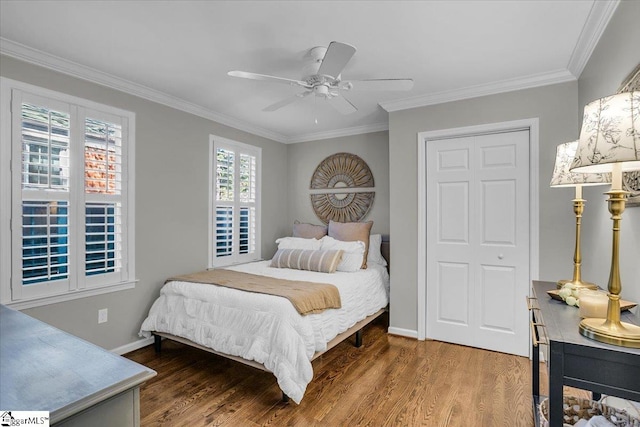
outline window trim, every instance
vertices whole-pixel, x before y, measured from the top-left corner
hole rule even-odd
[[[209,199],[208,232],[208,268],[213,268],[261,260],[261,219],[262,165],[262,148],[248,144],[239,142],[214,135],[210,135],[209,142]],[[214,249],[215,241],[215,228],[214,221],[216,209],[216,172],[214,167],[216,163],[216,150],[220,147],[231,148],[237,155],[242,154],[248,154],[256,156],[256,187],[255,210],[256,214],[255,229],[255,252],[252,254],[240,254],[236,253],[238,242],[234,239],[234,251],[232,255],[228,257],[216,258]],[[242,203],[235,200],[233,205]]]
[[[85,297],[134,288],[137,281],[135,277],[135,113],[121,109],[0,76],[0,231],[2,235],[12,237],[0,239],[0,303],[16,309],[24,309],[72,300]],[[86,112],[96,112],[102,116],[114,115],[123,121],[123,137],[126,131],[127,144],[123,149],[123,168],[126,172],[127,182],[126,192],[121,199],[125,207],[125,226],[122,239],[126,239],[126,252],[122,261],[123,271],[121,278],[116,282],[94,283],[90,280],[65,292],[48,295],[44,294],[13,300],[12,286],[13,260],[12,252],[13,242],[12,226],[20,226],[20,220],[12,219],[14,209],[12,196],[13,176],[12,169],[18,167],[12,160],[12,150],[15,143],[13,133],[20,131],[12,129],[12,101],[14,89],[38,97],[48,98],[55,102],[71,104],[73,110],[82,110]],[[84,244],[84,232],[75,240],[75,246]],[[84,263],[77,253],[71,256],[74,262]],[[71,201],[77,196],[71,195]]]

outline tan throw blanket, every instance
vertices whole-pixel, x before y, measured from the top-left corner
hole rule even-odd
[[[190,274],[177,276],[167,279],[165,283],[171,281],[179,281],[212,284],[245,291],[273,295],[287,298],[301,315],[318,313],[330,308],[341,308],[340,296],[337,287],[331,284],[289,280],[270,277],[223,269],[215,269]]]

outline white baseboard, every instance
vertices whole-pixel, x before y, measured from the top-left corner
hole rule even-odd
[[[110,350],[111,352],[116,354],[121,355],[131,352],[149,345],[154,343],[154,336],[142,339]]]
[[[388,329],[388,333],[393,335],[397,335],[405,337],[417,339],[418,338],[418,334],[416,330],[412,330],[401,328],[393,327],[389,327]]]

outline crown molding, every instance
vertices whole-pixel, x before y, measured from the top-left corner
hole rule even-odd
[[[567,69],[577,78],[579,78],[612,17],[621,0],[610,0],[608,1],[594,1],[590,12],[584,25],[568,64]]]
[[[388,130],[388,122],[293,136],[281,134],[214,111],[176,97],[86,66],[82,65],[0,37],[0,53],[27,62],[161,104],[246,132],[282,143],[288,144],[341,137]],[[485,84],[402,99],[378,104],[388,112],[392,112],[467,99],[577,80],[582,72],[621,0],[608,0],[606,1],[595,1],[572,54],[567,69]]]
[[[282,143],[287,141],[286,136],[216,112],[195,104],[156,90],[112,75],[44,52],[9,40],[4,38],[0,38],[0,53],[20,60],[113,89],[192,114],[246,132]]]
[[[577,80],[580,76],[619,4],[621,0],[608,0],[604,1],[594,0],[593,4],[570,59],[566,70],[560,70],[552,72],[528,76],[521,78],[497,82],[420,96],[402,99],[390,102],[380,103],[381,107],[390,112],[460,100],[554,84]]]
[[[435,93],[388,102],[378,104],[387,111],[391,112],[426,106],[467,99],[525,89],[573,81],[578,80],[575,76],[567,70],[558,70],[554,71],[527,76],[522,78],[518,78],[462,88],[454,90]]]
[[[389,127],[388,122],[383,123],[376,123],[372,124],[339,129],[329,131],[303,134],[286,139],[283,143],[290,144],[334,138],[382,131],[388,131]]]

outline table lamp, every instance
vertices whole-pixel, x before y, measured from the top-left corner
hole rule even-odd
[[[607,173],[574,173],[570,171],[579,141],[578,140],[570,142],[564,143],[557,146],[556,160],[550,187],[575,187],[575,197],[573,200],[573,208],[576,219],[574,260],[573,278],[568,280],[558,280],[558,288],[570,283],[577,289],[583,288],[598,289],[597,285],[589,282],[583,281],[581,275],[581,267],[582,259],[580,243],[581,241],[581,220],[584,209],[584,205],[585,201],[582,197],[582,186],[603,185],[610,183],[611,179],[611,175]]]
[[[596,100],[585,106],[580,137],[571,171],[593,173],[612,172],[611,190],[607,192],[609,209],[613,223],[612,255],[610,273],[608,284],[608,298],[607,319],[584,318],[581,322],[579,328],[581,334],[587,337],[598,341],[625,347],[640,348],[640,327],[620,321],[620,295],[622,288],[619,267],[619,246],[621,217],[624,210],[628,192],[622,190],[622,171],[640,169],[640,91],[621,93]]]

